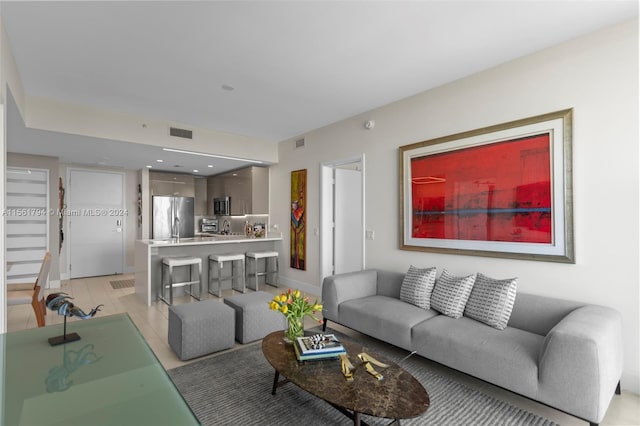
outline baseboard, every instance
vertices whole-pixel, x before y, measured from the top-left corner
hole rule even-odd
[[[321,291],[320,287],[315,286],[305,283],[294,280],[280,275],[278,278],[279,282],[279,286],[288,287],[294,289],[298,289],[305,293],[319,297],[321,296]]]
[[[123,274],[134,274],[135,272],[135,266],[127,266],[124,271]],[[60,275],[60,279],[63,280],[70,280],[70,273],[68,272],[61,272]]]
[[[640,395],[640,373],[632,373],[623,371],[621,381],[621,389],[628,391],[637,395]]]

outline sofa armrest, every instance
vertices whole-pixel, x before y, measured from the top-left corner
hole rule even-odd
[[[586,305],[571,312],[556,325],[545,337],[539,357],[539,401],[566,408],[571,413],[594,423],[600,423],[604,415],[621,377],[623,365],[622,328],[620,314],[615,310],[601,306]]]
[[[368,296],[375,295],[377,290],[377,272],[374,270],[365,270],[342,274],[325,277],[323,281],[322,290],[323,318],[331,320],[338,321],[338,306],[343,302],[349,300]]]

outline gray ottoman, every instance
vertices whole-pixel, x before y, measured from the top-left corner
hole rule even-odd
[[[233,347],[235,340],[235,311],[224,304],[214,300],[208,300],[188,304],[176,305],[169,307],[169,318],[168,337],[169,345],[181,360],[186,360]]]
[[[279,312],[270,310],[268,302],[272,300],[274,295],[261,291],[243,294],[237,295],[225,299],[224,303],[228,305],[235,310],[235,337],[237,341],[243,344],[264,338],[268,334],[274,331],[281,331],[285,329],[286,325],[286,317]]]

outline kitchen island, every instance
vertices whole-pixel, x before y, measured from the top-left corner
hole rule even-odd
[[[255,238],[236,235],[199,236],[192,238],[187,238],[159,240],[137,240],[135,244],[135,292],[148,307],[154,301],[159,300],[159,293],[161,289],[161,274],[162,258],[169,256],[183,256],[200,257],[202,261],[202,292],[203,298],[208,288],[208,257],[212,254],[237,253],[244,253],[248,251],[260,251],[267,250],[280,252],[282,238],[280,234],[276,236],[270,234],[265,238]],[[174,291],[181,291],[179,287]]]

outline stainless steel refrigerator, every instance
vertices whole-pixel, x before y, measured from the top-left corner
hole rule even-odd
[[[179,232],[179,237],[184,238],[189,238],[194,236],[194,197],[157,196],[152,196],[153,217],[152,222],[152,239],[165,239],[174,237],[174,226]]]

